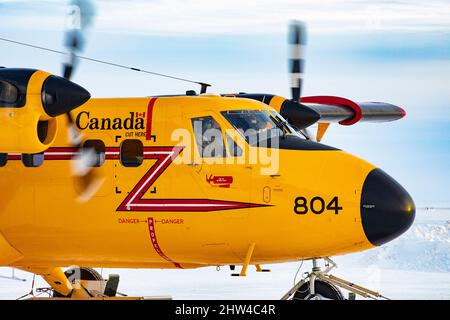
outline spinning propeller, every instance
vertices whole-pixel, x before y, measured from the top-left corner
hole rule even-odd
[[[310,134],[307,128],[312,124],[317,122],[320,117],[317,113],[300,103],[301,96],[304,78],[305,64],[305,56],[307,37],[307,31],[306,26],[303,22],[297,21],[292,21],[288,27],[288,43],[289,49],[288,66],[291,88],[291,107],[284,107],[284,115],[289,122],[298,122],[302,124],[296,126],[300,133],[301,133],[309,140],[313,139],[313,135]],[[292,117],[302,118],[302,121],[293,121]],[[293,116],[288,114],[288,108],[292,110]],[[310,118],[310,122],[304,120]]]
[[[83,137],[76,127],[72,116],[69,110],[67,113],[69,141],[77,152],[77,156],[73,159],[72,168],[72,172],[74,176],[80,201],[86,201],[90,199],[101,186],[105,180],[94,166],[98,159],[95,150],[91,148],[90,149],[82,148],[82,143]],[[65,34],[65,46],[68,51],[67,55],[68,59],[63,63],[63,77],[70,81],[78,65],[79,61],[78,55],[82,52],[85,46],[85,32],[92,23],[95,15],[95,10],[90,0],[72,0],[68,14],[68,28]]]
[[[338,123],[346,126],[353,125],[361,121],[370,122],[385,122],[398,120],[405,116],[405,111],[401,108],[388,103],[374,102],[355,102],[344,98],[332,96],[322,96],[302,97],[302,89],[304,81],[305,55],[307,32],[305,24],[299,21],[292,21],[289,26],[288,38],[289,50],[289,69],[291,85],[292,98],[291,103],[284,106],[281,113],[288,121],[293,123],[297,128],[307,139],[319,142],[331,123]],[[310,127],[313,124],[317,126],[317,134],[311,134]]]
[[[291,87],[292,101],[299,102],[301,97],[304,74],[305,60],[304,58],[306,45],[306,33],[307,35],[306,26],[301,22],[297,21],[293,21],[289,26],[288,38],[289,52],[290,56],[288,61],[289,65],[289,70],[291,82]]]

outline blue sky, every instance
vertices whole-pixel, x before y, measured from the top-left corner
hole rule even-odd
[[[307,56],[305,95],[337,95],[360,101],[385,101],[404,107],[408,113],[408,117],[399,122],[383,124],[362,124],[351,127],[332,126],[323,142],[342,148],[381,167],[401,182],[410,192],[419,204],[450,202],[450,18],[450,4],[446,1],[371,1],[357,0],[335,1],[290,0],[270,1],[209,1],[203,0],[188,1],[96,0],[97,20],[90,33],[85,55],[92,57],[209,82],[214,85],[211,92],[265,92],[289,96],[286,55],[286,25],[290,19],[304,20],[308,25],[309,33]],[[62,50],[65,7],[66,1],[52,1],[0,0],[0,36]],[[156,94],[179,93],[194,87],[185,84],[94,64],[83,61],[74,80],[89,89],[94,96],[145,96]],[[60,73],[60,56],[0,42],[0,65],[40,68],[55,73]]]

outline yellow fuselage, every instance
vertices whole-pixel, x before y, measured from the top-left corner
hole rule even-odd
[[[9,265],[23,267],[87,266],[96,267],[165,268],[189,268],[213,265],[242,264],[250,244],[256,244],[251,263],[273,263],[308,258],[330,256],[363,250],[374,247],[365,235],[361,221],[361,193],[366,176],[376,167],[341,150],[266,149],[261,151],[278,152],[275,158],[280,159],[272,173],[261,174],[270,166],[266,163],[251,162],[247,156],[257,147],[251,146],[238,134],[232,138],[245,153],[240,157],[232,157],[228,151],[223,163],[206,163],[198,156],[198,150],[181,140],[175,129],[183,129],[193,136],[191,118],[212,115],[218,122],[223,130],[235,130],[220,113],[226,110],[273,110],[268,106],[253,100],[207,96],[122,99],[93,99],[72,113],[86,139],[99,139],[105,143],[105,163],[97,169],[105,178],[104,184],[91,200],[85,203],[76,201],[77,193],[70,172],[72,150],[68,144],[65,117],[58,117],[58,132],[52,147],[45,152],[45,162],[38,168],[24,167],[19,155],[10,154],[6,166],[0,168],[0,234],[21,256]],[[144,162],[138,167],[124,167],[119,158],[121,142],[128,139],[137,139],[143,142],[145,149]],[[308,208],[312,199],[321,198],[326,206],[337,196],[339,211],[324,209],[321,213],[294,211],[298,197],[306,199]],[[320,200],[314,202],[315,212],[320,211]]]

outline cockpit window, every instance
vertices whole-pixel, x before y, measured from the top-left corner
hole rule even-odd
[[[0,81],[0,103],[6,103],[11,104],[16,102],[19,98],[19,93],[17,87],[16,87],[8,82],[2,81]]]
[[[229,152],[232,157],[239,157],[243,155],[243,151],[241,147],[227,134],[226,133],[226,138]]]
[[[248,142],[255,139],[266,139],[270,137],[282,136],[286,133],[284,127],[274,119],[270,113],[264,110],[234,110],[230,111],[225,111],[221,113],[230,123]]]
[[[204,158],[219,158],[226,157],[226,151],[224,143],[223,138],[221,127],[217,121],[213,117],[209,116],[204,116],[206,117],[193,118],[192,123],[193,129],[200,156]]]

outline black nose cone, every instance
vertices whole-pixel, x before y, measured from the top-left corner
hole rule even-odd
[[[364,231],[369,241],[374,245],[379,246],[392,240],[408,230],[415,218],[415,205],[411,197],[403,187],[390,176],[380,169],[374,169],[367,177],[364,183],[361,198],[361,214]]]
[[[71,111],[72,110],[82,105],[90,99],[90,93],[82,87],[66,79],[54,75],[48,77],[43,84],[42,93],[42,100],[45,112],[50,116],[55,117]]]

